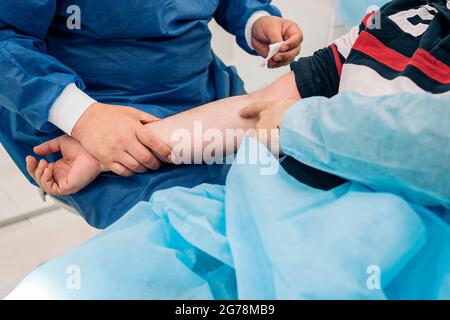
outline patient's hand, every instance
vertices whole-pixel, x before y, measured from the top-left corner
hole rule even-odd
[[[44,143],[34,148],[35,153],[41,156],[45,156],[57,152],[61,152],[62,158],[53,163],[49,163],[45,160],[38,161],[34,156],[28,156],[26,160],[27,166],[27,170],[40,187],[47,193],[54,196],[59,196],[72,194],[76,193],[88,185],[104,170],[98,161],[93,157],[83,148],[79,142],[67,135],[63,135],[53,140]]]

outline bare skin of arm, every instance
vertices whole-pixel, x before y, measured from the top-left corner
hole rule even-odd
[[[258,119],[252,118],[245,119],[239,115],[241,109],[251,104],[261,101],[300,100],[293,73],[289,73],[276,81],[268,87],[251,94],[229,98],[213,102],[208,104],[141,127],[137,134],[138,139],[147,146],[153,146],[157,144],[164,144],[174,148],[180,143],[172,138],[175,132],[181,130],[187,135],[195,138],[195,134],[200,134],[200,146],[192,149],[195,139],[186,143],[177,146],[187,151],[181,162],[174,162],[178,164],[187,163],[207,162],[212,159],[206,157],[203,151],[206,146],[211,147],[211,142],[205,141],[201,138],[211,129],[226,139],[226,130],[240,130],[244,132],[255,128]],[[57,196],[67,195],[76,193],[85,187],[101,173],[109,170],[83,148],[78,141],[67,135],[63,135],[53,140],[44,143],[34,148],[34,152],[40,156],[46,156],[60,151],[63,157],[54,163],[49,163],[45,160],[38,161],[34,156],[28,156],[26,160],[27,164],[27,170],[41,188],[50,195]],[[232,136],[232,141],[212,141],[212,149],[222,149],[222,155],[235,151],[246,134],[239,136]],[[201,123],[201,129],[199,133],[195,132],[196,123]],[[158,136],[157,141],[151,139]],[[232,147],[228,148],[231,142]]]
[[[258,118],[243,119],[238,112],[243,108],[259,101],[297,100],[301,98],[297,89],[293,72],[284,75],[266,88],[250,94],[222,99],[146,125],[136,134],[143,145],[153,145],[148,139],[156,135],[165,143],[174,149],[183,150],[183,156],[180,160],[179,154],[174,155],[177,159],[172,159],[176,164],[187,163],[195,163],[212,160],[205,158],[204,150],[206,146],[212,149],[223,149],[221,155],[234,153],[247,133],[251,133],[256,126]],[[207,136],[211,136],[212,130],[215,132],[214,137],[220,136],[224,139],[202,139]],[[226,135],[234,130],[236,135]]]

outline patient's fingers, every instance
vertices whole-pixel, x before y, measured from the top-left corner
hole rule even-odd
[[[61,148],[61,144],[66,135],[64,135],[49,141],[45,142],[42,144],[35,147],[34,148],[34,152],[39,155],[44,156],[57,152],[59,152]]]
[[[32,156],[28,156],[26,159],[27,171],[41,188],[47,193],[56,196],[60,195],[59,187],[54,180],[53,175],[54,163],[48,164],[45,160],[37,161],[37,159]]]
[[[247,119],[248,118],[258,117],[261,112],[269,106],[272,105],[272,102],[260,101],[262,102],[257,102],[243,108],[239,111],[239,115],[243,118]]]
[[[44,169],[41,179],[41,185],[44,190],[45,191],[49,194],[55,196],[61,195],[60,194],[60,192],[59,187],[55,181],[53,175],[54,166],[51,163],[49,166]]]
[[[46,160],[42,159],[43,160],[40,160],[38,165],[35,171],[35,179],[37,183],[41,186],[41,180],[44,170],[47,166],[48,164]]]
[[[36,180],[35,176],[35,172],[38,165],[38,162],[36,158],[32,156],[27,156],[26,159],[26,168],[31,177],[35,180]]]

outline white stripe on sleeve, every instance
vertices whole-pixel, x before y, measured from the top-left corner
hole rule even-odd
[[[404,76],[401,76],[392,80],[386,79],[374,70],[368,67],[354,64],[345,64],[343,68],[340,84],[339,92],[352,91],[365,96],[378,96],[402,93],[425,93],[426,91],[421,88],[410,79]],[[445,93],[436,95],[450,95],[450,91]]]
[[[340,54],[344,56],[345,59],[347,59],[351,51],[351,50],[359,35],[359,26],[356,26],[352,28],[350,32],[334,41],[334,43],[336,46]]]

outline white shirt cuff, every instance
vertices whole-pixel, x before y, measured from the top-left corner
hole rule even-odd
[[[50,110],[48,120],[50,122],[66,133],[70,135],[74,127],[83,114],[92,104],[97,102],[81,90],[73,83],[67,85],[61,94],[55,101]]]
[[[260,18],[266,16],[271,16],[269,15],[271,14],[266,11],[261,10],[253,13],[248,20],[245,29],[245,37],[248,45],[253,51],[254,49],[252,43],[252,31],[254,23]]]

